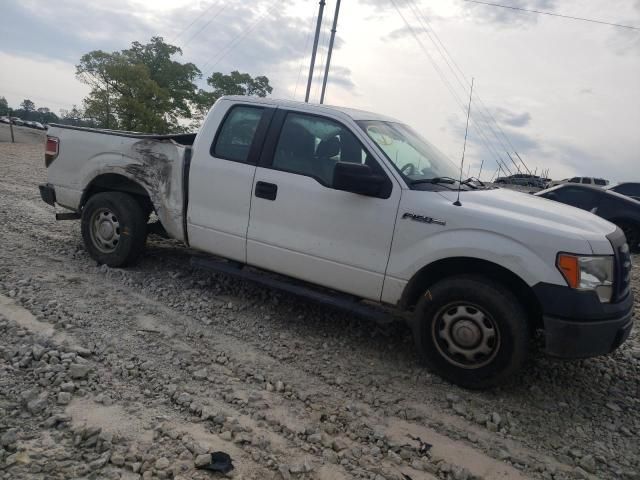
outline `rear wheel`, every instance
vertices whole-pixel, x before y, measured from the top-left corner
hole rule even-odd
[[[528,319],[526,313],[514,295],[505,287],[482,276],[462,275],[442,280],[427,290],[417,305],[414,326],[414,336],[419,354],[429,367],[445,379],[466,388],[479,389],[492,387],[503,383],[521,367],[527,357],[530,341]]]
[[[85,246],[91,257],[100,263],[106,264],[111,267],[121,267],[134,263],[144,248],[147,232],[147,218],[141,205],[130,195],[120,192],[103,192],[92,196],[85,205],[82,212],[82,234]]]

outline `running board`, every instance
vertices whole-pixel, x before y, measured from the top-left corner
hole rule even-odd
[[[364,303],[355,296],[332,291],[292,279],[258,270],[237,262],[205,258],[196,256],[191,258],[191,266],[198,268],[228,275],[250,281],[266,287],[284,291],[307,299],[317,303],[348,311],[353,314],[383,324],[390,324],[399,318],[394,317],[394,312],[383,307]]]

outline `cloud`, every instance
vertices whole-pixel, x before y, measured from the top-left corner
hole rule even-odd
[[[499,123],[512,127],[522,127],[526,126],[530,123],[531,119],[531,114],[528,112],[516,113],[509,110],[502,107],[497,109],[494,115],[497,119]]]
[[[8,30],[0,50],[8,54],[77,63],[83,54],[96,49],[111,51],[128,48],[132,41],[146,42],[154,35],[164,36],[165,41],[183,47],[182,61],[192,61],[201,69],[205,78],[213,72],[239,70],[255,75],[267,75],[279,96],[288,96],[300,64],[304,63],[312,44],[306,42],[314,25],[311,8],[303,10],[310,13],[306,19],[295,12],[296,1],[283,4],[266,0],[247,2],[243,0],[226,0],[217,4],[168,2],[158,9],[155,3],[141,0],[112,0],[108,2],[87,2],[83,0],[59,0],[55,3],[25,0],[21,2],[10,2],[3,10],[3,23]],[[349,69],[337,70],[335,82],[347,88],[354,88]],[[345,43],[339,38],[333,47],[337,50]]]

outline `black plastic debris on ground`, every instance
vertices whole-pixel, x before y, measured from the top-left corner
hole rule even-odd
[[[211,459],[210,463],[201,466],[197,466],[196,468],[215,472],[219,472],[225,474],[229,472],[234,469],[231,457],[227,453],[223,452],[213,452],[211,455]]]

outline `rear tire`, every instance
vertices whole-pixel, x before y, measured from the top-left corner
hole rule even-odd
[[[147,219],[143,208],[135,198],[130,195],[120,192],[104,192],[96,194],[89,199],[82,211],[81,229],[85,247],[92,258],[101,264],[105,264],[111,267],[121,267],[133,264],[137,259],[144,248],[147,234]]]
[[[424,362],[439,375],[448,381],[469,389],[484,389],[502,384],[521,368],[528,355],[530,339],[529,321],[525,311],[514,295],[504,286],[480,275],[461,275],[445,279],[430,287],[421,298],[416,308],[416,316],[413,323],[414,337],[418,352]]]

